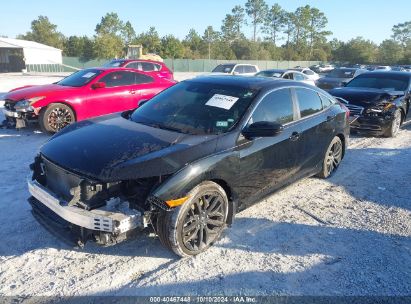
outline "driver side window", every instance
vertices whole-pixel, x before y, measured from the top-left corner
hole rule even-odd
[[[281,89],[268,94],[258,105],[251,117],[249,124],[262,121],[275,122],[282,124],[285,124],[293,121],[294,117],[293,105],[292,100],[291,93],[290,89]]]

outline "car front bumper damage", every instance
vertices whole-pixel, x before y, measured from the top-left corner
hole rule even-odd
[[[351,130],[376,134],[384,134],[390,126],[394,116],[388,115],[382,117],[376,116],[365,116],[361,115],[361,116],[350,117],[351,123],[350,121],[350,126]]]
[[[57,233],[66,240],[75,241],[78,245],[83,246],[89,239],[93,240],[102,245],[113,245],[126,239],[139,229],[143,229],[149,225],[149,216],[142,213],[136,210],[128,208],[128,203],[113,198],[113,203],[97,209],[89,210],[83,209],[77,206],[71,206],[66,202],[58,198],[50,191],[35,180],[28,179],[28,188],[31,196],[28,200],[33,209],[33,213],[38,221],[46,227],[50,232]],[[66,236],[61,234],[67,233]]]
[[[38,116],[33,112],[35,111],[20,111],[5,109],[2,110],[5,116],[7,125],[10,127],[14,127],[18,129],[21,128],[28,127],[26,126],[30,123],[36,123],[38,120]]]

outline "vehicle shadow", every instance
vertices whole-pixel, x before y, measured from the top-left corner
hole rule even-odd
[[[411,239],[403,236],[380,233],[373,231],[325,226],[315,226],[284,222],[275,222],[267,219],[242,217],[235,220],[233,226],[215,246],[192,260],[181,260],[178,265],[179,271],[188,271],[186,266],[195,265],[189,279],[180,282],[170,283],[171,279],[166,273],[156,276],[156,281],[146,279],[148,275],[133,281],[114,292],[115,296],[142,295],[234,295],[282,295],[286,294],[299,295],[410,295],[411,287],[408,283],[411,279],[411,268],[410,257]],[[213,271],[217,257],[218,261],[217,265],[224,264],[224,273],[218,267]],[[109,290],[95,295],[113,295],[113,291]],[[162,279],[163,275],[167,277],[164,284]],[[227,255],[228,250],[232,253]]]

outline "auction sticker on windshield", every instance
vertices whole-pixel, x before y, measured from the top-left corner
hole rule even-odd
[[[216,94],[210,99],[209,99],[205,105],[221,108],[228,110],[234,105],[239,98],[235,97],[217,94]]]
[[[81,77],[85,78],[89,78],[95,75],[95,73],[91,72],[89,72],[85,74]]]

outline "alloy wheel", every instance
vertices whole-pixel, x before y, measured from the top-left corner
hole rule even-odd
[[[58,131],[62,129],[74,121],[72,115],[68,109],[64,108],[57,107],[51,111],[47,119],[49,127],[55,131]]]
[[[204,194],[194,200],[184,216],[182,235],[183,243],[186,248],[191,251],[199,251],[212,244],[218,237],[225,226],[226,210],[224,200],[222,196],[218,193],[214,192]]]
[[[328,177],[333,171],[335,171],[341,161],[342,157],[342,154],[343,150],[341,141],[336,141],[331,147],[328,151],[326,157],[326,163],[325,161],[327,173]]]

